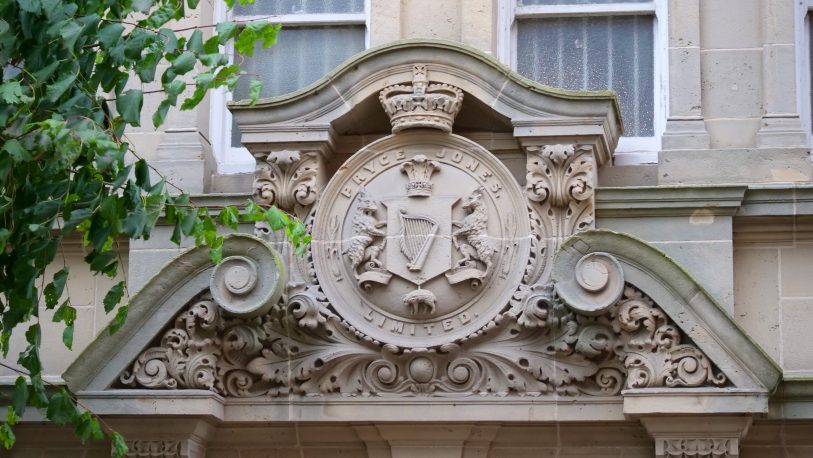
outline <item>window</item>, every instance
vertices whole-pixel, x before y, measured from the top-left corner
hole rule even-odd
[[[245,6],[235,5],[231,20],[242,21],[262,18],[283,24],[283,29],[278,37],[276,45],[269,49],[258,47],[253,56],[232,55],[232,59],[246,72],[263,81],[262,97],[278,96],[304,87],[317,80],[352,55],[364,50],[367,46],[367,0],[256,0],[254,4]],[[253,171],[254,159],[241,145],[239,131],[225,105],[228,100],[247,98],[247,89],[249,78],[243,78],[236,87],[233,95],[223,92],[212,98],[212,141],[219,173],[235,173]],[[225,19],[225,12],[219,12],[221,19]]]
[[[665,103],[660,95],[665,84],[660,81],[666,74],[659,66],[665,61],[665,39],[659,36],[659,31],[665,32],[666,27],[658,27],[659,18],[665,15],[665,1],[658,0],[512,0],[510,10],[503,13],[503,37],[504,48],[501,57],[522,75],[550,86],[581,90],[611,89],[618,92],[625,129],[625,133],[616,152],[616,163],[640,163],[657,161],[657,152],[660,148],[660,138],[665,122]]]

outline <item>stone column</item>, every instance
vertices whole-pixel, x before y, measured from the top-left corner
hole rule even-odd
[[[656,417],[642,418],[641,422],[655,441],[655,458],[731,458],[739,456],[739,440],[746,435],[752,421],[751,416],[705,416],[699,417],[686,416],[682,417]]]
[[[799,111],[796,105],[796,74],[795,35],[794,30],[795,18],[794,3],[783,0],[762,0],[762,31],[763,43],[762,64],[763,102],[764,112],[757,136],[757,147],[805,146],[807,139],[800,122]]]
[[[206,422],[201,420],[193,420],[151,419],[147,421],[139,419],[124,421],[115,421],[114,429],[120,432],[124,437],[129,450],[125,457],[133,458],[206,458],[206,444],[214,432],[214,428]]]
[[[706,149],[710,147],[710,138],[705,126],[702,111],[701,80],[700,31],[699,8],[700,0],[668,0],[669,18],[668,22],[669,96],[669,110],[665,131],[662,138],[662,149],[667,150],[690,149]]]

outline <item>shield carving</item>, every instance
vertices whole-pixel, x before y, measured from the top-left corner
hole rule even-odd
[[[415,284],[420,285],[449,270],[452,263],[451,226],[452,216],[452,207],[460,198],[449,196],[433,196],[429,198],[395,198],[381,200],[382,204],[387,207],[387,221],[388,241],[386,245],[386,270]]]

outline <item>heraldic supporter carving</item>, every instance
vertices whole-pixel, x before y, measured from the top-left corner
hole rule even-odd
[[[461,89],[429,81],[426,66],[415,65],[413,82],[382,89],[379,99],[393,123],[393,134],[370,144],[350,157],[326,185],[317,179],[322,164],[315,152],[278,152],[259,158],[256,197],[303,215],[312,227],[313,241],[307,256],[296,259],[288,253],[287,285],[280,299],[261,289],[270,283],[255,280],[269,274],[249,259],[227,259],[215,269],[210,289],[199,294],[176,318],[174,323],[120,375],[119,386],[161,389],[203,389],[234,397],[301,395],[444,396],[510,396],[514,395],[615,396],[626,388],[727,386],[730,382],[649,297],[626,282],[620,264],[609,254],[591,253],[572,263],[567,281],[551,282],[553,251],[564,237],[593,226],[593,165],[590,148],[576,145],[547,145],[528,148],[528,179],[524,190],[498,158],[478,144],[450,132],[464,99]],[[259,224],[256,235],[273,241],[275,234]],[[271,299],[270,307],[249,304]]]

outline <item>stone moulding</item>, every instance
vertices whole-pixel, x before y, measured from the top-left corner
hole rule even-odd
[[[325,140],[335,135],[336,122],[363,100],[378,100],[379,92],[396,83],[407,83],[413,80],[413,70],[416,65],[424,65],[433,84],[448,85],[463,91],[467,100],[474,98],[489,106],[525,133],[551,130],[547,135],[562,135],[559,126],[566,125],[573,129],[573,134],[585,137],[585,143],[595,144],[597,161],[601,164],[609,162],[623,128],[616,94],[609,91],[571,91],[544,86],[523,77],[504,66],[493,57],[473,48],[454,42],[421,39],[398,41],[371,49],[352,57],[323,78],[301,90],[281,96],[262,100],[252,107],[246,100],[228,105],[240,127],[243,143],[249,146],[273,143],[287,144],[318,138]],[[439,125],[434,118],[429,124]],[[526,124],[531,119],[533,126]]]

